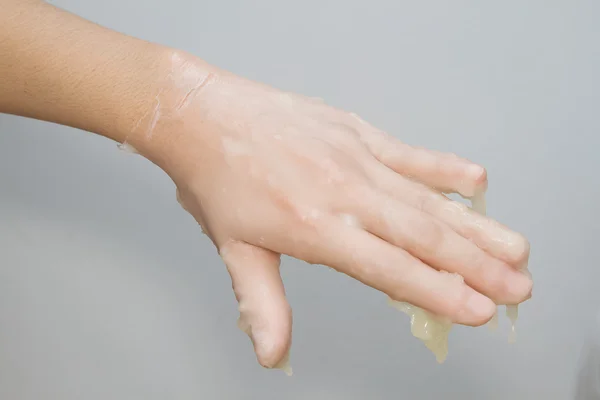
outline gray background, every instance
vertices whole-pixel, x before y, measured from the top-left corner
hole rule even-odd
[[[583,336],[599,307],[597,262],[600,206],[597,202],[600,86],[600,1],[394,1],[376,0],[232,1],[56,0],[56,4],[99,23],[139,37],[188,50],[226,69],[285,89],[325,98],[327,102],[354,112],[409,143],[458,153],[486,165],[490,175],[489,213],[524,234],[532,241],[531,267],[536,283],[533,300],[522,307],[518,343],[507,345],[507,321],[502,317],[500,330],[456,328],[452,333],[449,359],[441,367],[420,343],[410,336],[408,319],[387,306],[383,295],[330,271],[285,258],[282,271],[295,317],[292,359],[295,375],[289,379],[280,371],[265,371],[256,364],[248,339],[234,327],[238,312],[227,275],[210,242],[175,202],[173,185],[163,173],[142,158],[117,151],[113,142],[68,128],[0,114],[0,399],[262,399],[318,400],[389,399],[570,399]]]

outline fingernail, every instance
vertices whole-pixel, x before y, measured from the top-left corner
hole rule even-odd
[[[520,271],[516,271],[516,272],[513,276],[512,282],[509,287],[510,293],[516,297],[524,299],[531,295],[533,284],[533,280],[524,273]]]
[[[494,302],[485,296],[477,292],[473,292],[468,299],[465,305],[465,311],[472,317],[473,317],[479,321],[489,319],[495,314],[496,310],[496,306]]]
[[[467,169],[467,173],[470,178],[476,181],[478,181],[482,178],[485,173],[485,169],[482,167],[478,165],[474,164],[470,164],[468,168]]]

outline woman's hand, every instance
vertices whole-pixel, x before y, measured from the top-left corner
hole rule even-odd
[[[290,349],[291,313],[279,273],[280,254],[285,254],[316,264],[325,264],[387,294],[394,300],[405,301],[462,324],[481,325],[493,317],[495,304],[516,304],[530,297],[532,281],[518,270],[526,265],[530,246],[522,236],[446,197],[440,192],[457,192],[468,198],[486,189],[487,181],[485,169],[455,156],[409,147],[354,116],[312,99],[276,90],[221,71],[191,56],[111,31],[38,0],[3,0],[0,27],[0,73],[0,111],[50,121],[89,131],[129,144],[166,171],[176,183],[180,201],[214,242],[230,272],[241,315],[240,326],[252,337],[259,362],[266,367],[278,366]],[[464,277],[464,282],[437,271],[456,272]]]
[[[487,188],[486,170],[457,156],[410,147],[371,126],[354,115],[333,108],[320,101],[284,92],[221,71],[187,55],[176,53],[171,56],[170,92],[157,95],[155,107],[140,122],[135,147],[165,170],[176,182],[180,204],[192,215],[215,244],[230,273],[241,316],[240,325],[252,339],[259,362],[265,367],[276,367],[289,351],[292,319],[279,272],[280,254],[332,267],[400,301],[406,301],[461,324],[477,326],[489,321],[499,304],[517,304],[531,297],[532,280],[519,270],[527,264],[530,246],[524,237],[444,196],[441,192],[456,192],[468,198]],[[456,272],[465,278],[463,283],[437,271]]]

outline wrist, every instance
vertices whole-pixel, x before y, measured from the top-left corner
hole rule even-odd
[[[173,49],[162,48],[154,55],[159,61],[154,77],[148,79],[153,83],[151,89],[146,91],[143,98],[138,99],[138,105],[130,108],[136,111],[129,113],[125,112],[122,117],[117,140],[122,143],[127,143],[137,151],[171,175],[175,174],[179,164],[185,162],[183,153],[189,154],[190,145],[196,148],[193,153],[197,155],[204,131],[202,116],[210,112],[209,107],[210,101],[204,98],[204,87],[213,83],[225,73],[189,53]]]

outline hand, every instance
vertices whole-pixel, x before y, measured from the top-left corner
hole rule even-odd
[[[147,130],[142,152],[163,168],[175,181],[182,206],[191,213],[217,247],[229,271],[240,310],[240,326],[251,336],[259,362],[266,367],[276,367],[289,351],[292,316],[279,273],[280,254],[331,267],[389,295],[394,300],[405,301],[461,324],[477,326],[491,319],[498,304],[517,304],[531,297],[532,280],[520,271],[529,258],[529,245],[524,237],[448,198],[441,192],[456,192],[470,198],[488,186],[485,168],[455,156],[411,147],[365,123],[356,116],[331,107],[317,100],[284,92],[220,71],[186,55],[174,54],[171,78],[174,85],[169,95],[157,98],[157,105],[140,126]],[[439,270],[461,274],[465,282],[449,278]]]
[[[278,366],[288,352],[291,334],[291,313],[279,273],[280,253],[318,264],[325,264],[387,294],[391,299],[408,302],[458,323],[480,326],[493,316],[496,304],[516,304],[530,297],[532,281],[519,270],[529,259],[529,243],[520,235],[446,197],[440,192],[457,192],[468,198],[486,189],[487,181],[485,169],[457,157],[409,147],[353,116],[317,101],[264,86],[216,69],[191,56],[105,29],[39,0],[3,2],[6,12],[0,13],[0,32],[8,33],[7,40],[0,41],[0,111],[46,120],[93,132],[130,145],[166,171],[176,183],[181,203],[195,218],[216,245],[230,273],[241,314],[240,325],[253,340],[259,362],[266,367]],[[465,278],[462,282],[438,271],[456,272]]]

